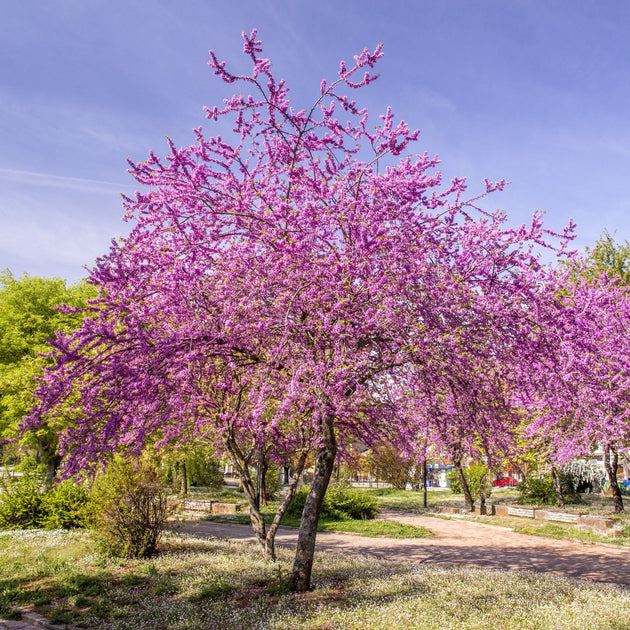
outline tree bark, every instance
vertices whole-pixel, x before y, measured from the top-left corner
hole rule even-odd
[[[277,511],[273,521],[268,529],[260,509],[258,485],[252,478],[250,472],[250,457],[244,454],[233,439],[228,439],[227,446],[233,464],[238,471],[242,485],[250,506],[250,519],[257,541],[261,547],[264,557],[272,561],[276,561],[275,544],[275,536],[282,519],[295,494],[299,480],[304,468],[309,449],[305,448],[301,451],[284,499]]]
[[[179,494],[179,461],[173,461],[172,467],[173,471],[172,476],[172,492]]]
[[[474,511],[474,501],[472,497],[468,483],[464,475],[461,463],[461,459],[454,459],[454,464],[456,471],[457,477],[460,483],[465,498],[465,502],[468,509],[472,512]]]
[[[56,473],[62,459],[57,452],[57,440],[48,436],[37,436],[37,457],[38,461],[45,465],[46,470],[44,483],[47,488],[52,488]]]
[[[332,417],[328,416],[324,423],[324,440],[318,452],[312,484],[306,499],[299,530],[296,552],[290,583],[291,589],[296,592],[303,592],[309,590],[311,586],[311,576],[313,563],[318,522],[325,494],[331,478],[337,451],[337,446]]]
[[[188,486],[187,469],[186,464],[184,460],[182,460],[179,465],[179,496],[183,498],[188,495]]]
[[[556,494],[557,502],[559,507],[565,508],[565,504],[564,497],[562,490],[562,486],[559,474],[557,469],[554,465],[551,468],[551,476]]]
[[[616,448],[610,445],[607,445],[604,452],[604,464],[609,480],[614,502],[614,513],[623,512],[624,508],[621,491],[617,482],[618,453]]]

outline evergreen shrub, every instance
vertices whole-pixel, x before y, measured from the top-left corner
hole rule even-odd
[[[61,529],[79,528],[85,526],[86,508],[88,500],[88,492],[84,486],[71,479],[56,483],[51,489],[45,489],[41,475],[34,473],[24,473],[23,475],[0,480],[0,529],[26,529],[30,528]]]
[[[552,477],[550,473],[527,475],[523,482],[518,485],[519,497],[516,503],[527,505],[558,505],[558,500]],[[558,473],[560,480],[561,488],[565,503],[573,504],[582,502],[577,490],[578,481],[573,474],[560,471]]]
[[[360,490],[344,484],[332,484],[327,490],[322,507],[320,517],[328,520],[373,519],[379,511],[376,499]],[[310,487],[304,486],[298,490],[287,511],[287,516],[300,519]]]

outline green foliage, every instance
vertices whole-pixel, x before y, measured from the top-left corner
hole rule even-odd
[[[483,464],[479,463],[475,463],[467,469],[465,474],[469,487],[473,501],[477,501],[483,493],[485,497],[490,496],[493,487],[492,483],[493,475],[491,471]]]
[[[421,482],[422,472],[421,467],[415,459],[404,457],[397,448],[389,444],[384,444],[376,448],[367,456],[366,463],[367,470],[377,479],[391,484],[396,489],[404,490],[409,482],[413,487],[418,488]]]
[[[33,455],[27,455],[22,457],[20,461],[13,467],[14,472],[25,473],[33,473],[38,471],[38,465],[36,459]]]
[[[86,507],[88,503],[89,494],[85,486],[70,479],[56,484],[42,495],[42,513],[41,526],[46,529],[70,529],[84,527],[86,520]]]
[[[44,489],[41,475],[26,472],[23,476],[0,480],[0,527],[6,529],[24,529],[33,528],[56,529],[69,529],[85,526],[85,512],[88,496],[87,490],[81,485],[72,480],[66,480],[48,489]]]
[[[461,469],[469,488],[473,501],[477,501],[483,493],[486,498],[490,496],[493,488],[492,481],[493,476],[491,472],[484,464],[479,463],[475,463],[469,467]],[[459,480],[455,469],[452,469],[447,475],[447,479],[450,483],[451,491],[456,494],[462,493],[463,489]]]
[[[373,519],[378,512],[377,501],[371,496],[359,490],[343,484],[333,484],[327,489],[319,519],[335,520],[358,519]],[[287,511],[287,516],[300,519],[310,487],[304,486],[298,490]]]
[[[597,241],[593,249],[589,250],[590,258],[595,273],[600,272],[604,272],[611,276],[618,276],[623,283],[630,284],[630,243],[626,240],[622,243],[616,243],[612,235],[605,231]]]
[[[166,525],[168,514],[166,493],[163,486],[158,483],[157,476],[153,468],[145,463],[141,463],[137,467],[131,462],[116,458],[109,465],[105,473],[97,477],[91,492],[90,509],[90,526],[99,550],[107,555],[138,558],[147,558],[154,555]]]
[[[455,469],[451,469],[446,476],[447,482],[453,494],[462,494],[463,490]]]
[[[552,477],[550,473],[546,473],[542,475],[529,475],[516,487],[520,494],[517,503],[527,505],[558,505],[558,500]],[[581,500],[577,491],[577,481],[574,475],[570,473],[558,471],[563,496],[566,503],[580,503]]]
[[[271,501],[275,499],[281,487],[281,485],[278,468],[270,465],[265,474],[265,485],[264,489],[265,493],[264,501]]]
[[[55,278],[38,278],[25,275],[19,280],[15,279],[9,271],[0,272],[0,438],[15,437],[18,423],[34,404],[33,393],[37,384],[36,380],[44,366],[51,364],[51,359],[40,355],[50,351],[47,340],[53,338],[58,330],[68,331],[77,327],[83,318],[82,314],[61,312],[56,307],[64,303],[70,306],[82,307],[88,299],[95,296],[95,289],[83,282],[66,288],[65,280]],[[44,430],[38,438],[56,450],[56,437],[53,430]]]
[[[35,474],[24,474],[20,476],[0,480],[0,527],[4,529],[23,529],[40,527],[43,515],[42,506],[41,478]]]
[[[224,481],[219,462],[216,459],[212,450],[199,448],[194,450],[190,455],[186,457],[186,468],[190,485],[201,486],[205,486],[214,489],[219,489],[223,485]]]

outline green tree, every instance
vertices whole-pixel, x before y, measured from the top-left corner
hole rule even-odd
[[[592,268],[594,272],[604,272],[611,276],[618,276],[621,282],[626,284],[630,284],[630,243],[627,239],[621,243],[616,242],[611,234],[605,231],[596,242],[594,249],[587,248]]]
[[[404,490],[409,482],[414,489],[420,486],[422,474],[422,468],[421,464],[416,457],[411,457],[403,455],[398,448],[391,444],[380,444],[374,448],[366,458],[365,466],[367,470],[379,480],[389,483],[395,488]]]
[[[84,316],[57,309],[62,303],[72,307],[85,305],[87,299],[96,295],[95,289],[84,283],[67,286],[64,279],[31,277],[25,274],[18,280],[8,271],[0,272],[0,439],[10,439],[15,437],[18,423],[34,404],[33,394],[37,385],[37,379],[43,367],[49,364],[50,359],[42,355],[50,351],[47,340],[55,337],[55,331],[68,331],[78,326]],[[23,440],[23,445],[36,449],[38,461],[46,468],[46,484],[50,485],[59,464],[56,432],[48,426]]]

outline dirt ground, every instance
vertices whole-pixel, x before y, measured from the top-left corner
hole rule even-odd
[[[427,528],[435,534],[435,538],[407,539],[370,538],[355,535],[319,532],[317,536],[317,549],[349,554],[371,555],[384,558],[445,565],[486,567],[513,571],[528,570],[619,585],[630,589],[630,549],[601,544],[586,544],[572,541],[551,539],[513,532],[504,528],[459,520],[451,520],[392,511],[386,511],[380,517]],[[251,526],[188,521],[178,531],[195,535],[255,541]],[[294,546],[297,536],[296,530],[281,528],[276,539],[278,545]]]

